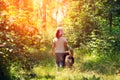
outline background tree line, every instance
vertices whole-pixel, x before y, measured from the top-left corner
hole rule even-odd
[[[119,16],[120,4],[119,6],[120,1],[118,0],[110,0],[112,1],[106,0],[79,0],[81,1],[76,0],[74,1],[72,1],[71,4],[70,8],[68,10],[67,16],[64,20],[64,22],[66,25],[67,31],[69,34],[67,36],[71,35],[73,37],[68,37],[68,38],[70,42],[74,47],[78,47],[82,48],[84,45],[86,49],[88,46],[90,50],[91,48],[93,52],[95,50],[101,51],[102,49],[102,53],[105,52],[111,53],[110,52],[112,51],[118,53],[119,53],[119,35],[120,31],[119,26],[120,14]]]

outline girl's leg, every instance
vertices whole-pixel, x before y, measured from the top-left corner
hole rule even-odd
[[[59,67],[60,67],[60,60],[59,53],[57,53],[55,54],[56,66]]]
[[[58,67],[64,67],[65,65],[65,53],[56,53],[56,57],[55,55],[56,59],[57,68]]]
[[[61,53],[61,58],[60,63],[62,68],[63,67],[64,69],[65,65],[65,53]]]

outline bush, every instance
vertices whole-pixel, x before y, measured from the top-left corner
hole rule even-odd
[[[1,63],[0,70],[0,80],[10,80],[11,79],[10,70],[10,66],[9,53],[6,49],[2,48],[0,48],[0,65]]]

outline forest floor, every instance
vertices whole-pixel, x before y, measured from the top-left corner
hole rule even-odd
[[[118,55],[114,56],[113,58],[115,57],[117,60],[111,59],[110,57],[101,56],[97,56],[92,54],[85,54],[79,53],[79,51],[75,51],[77,52],[74,56],[75,58],[75,62],[72,68],[73,69],[67,68],[63,68],[65,69],[61,68],[58,72],[56,69],[56,68],[55,64],[54,59],[50,60],[48,58],[48,61],[45,61],[45,65],[43,65],[35,66],[32,70],[32,72],[36,74],[36,76],[35,77],[30,79],[31,80],[120,80],[120,70],[119,63],[118,63],[115,61],[118,60],[120,61],[120,59],[118,59],[117,58],[119,58],[120,56],[120,55]],[[53,58],[52,56],[51,58]]]

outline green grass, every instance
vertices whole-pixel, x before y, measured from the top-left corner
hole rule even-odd
[[[99,74],[93,71],[80,72],[82,71],[74,69],[73,70],[65,69],[64,69],[60,71],[56,71],[55,68],[50,68],[44,67],[44,68],[39,66],[39,67],[34,68],[33,71],[36,75],[36,77],[30,80],[119,80],[120,78],[120,74],[115,75],[117,74],[111,75]]]
[[[66,68],[62,69],[62,68],[58,71],[57,72],[55,64],[54,59],[55,58],[50,55],[48,56],[50,57],[40,62],[38,65],[34,66],[32,70],[30,71],[32,72],[25,72],[20,70],[21,75],[23,72],[24,74],[20,76],[20,78],[18,79],[25,80],[119,80],[120,78],[120,54],[108,55],[98,55],[87,53],[84,52],[86,51],[75,50],[75,55],[74,53],[75,61],[75,62],[72,69]],[[35,74],[35,76],[34,77],[30,77],[29,73]]]
[[[86,53],[88,54],[84,53],[81,53],[81,51],[74,51],[76,52],[74,56],[75,56],[75,63],[72,69],[65,68],[60,70],[61,71],[57,71],[55,65],[53,65],[54,64],[56,63],[53,62],[48,62],[46,66],[44,66],[40,65],[33,68],[33,71],[36,75],[36,77],[31,79],[32,80],[119,80],[120,78],[120,66],[119,68],[120,64],[119,65],[120,61],[120,58],[119,60],[120,55],[116,54],[118,55],[107,56],[103,55],[99,56],[101,55],[97,55]],[[52,65],[50,64],[52,63]]]

